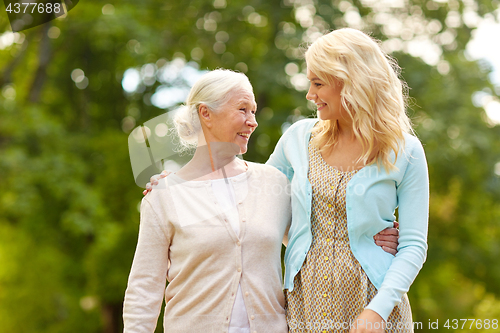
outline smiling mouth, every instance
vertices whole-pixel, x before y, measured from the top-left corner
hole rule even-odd
[[[317,110],[319,110],[326,106],[328,104],[324,103],[315,104],[317,105]]]
[[[250,133],[243,133],[239,132],[241,133],[237,133],[238,135],[243,137],[247,139],[249,139],[250,135]]]

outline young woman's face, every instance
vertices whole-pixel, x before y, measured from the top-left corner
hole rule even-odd
[[[310,82],[310,87],[306,96],[307,99],[312,101],[317,105],[318,117],[322,120],[329,120],[343,122],[348,122],[349,116],[341,104],[341,95],[342,85],[338,80],[334,79],[333,85],[320,79],[317,75],[308,69],[307,72],[307,76]]]
[[[211,112],[211,125],[209,129],[210,137],[208,141],[213,142],[225,142],[234,143],[240,147],[240,154],[246,153],[249,139],[251,135],[258,125],[255,116],[257,106],[256,105],[254,96],[252,92],[247,90],[240,90],[235,92],[229,101],[225,104],[216,112]]]

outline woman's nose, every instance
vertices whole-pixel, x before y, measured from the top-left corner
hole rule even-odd
[[[250,117],[252,118],[247,119],[246,124],[248,125],[246,126],[253,127],[257,127],[258,125],[257,121],[256,120],[255,116]]]
[[[309,89],[306,95],[306,99],[309,100],[314,101],[316,99],[316,95],[312,92],[312,88],[309,88]]]

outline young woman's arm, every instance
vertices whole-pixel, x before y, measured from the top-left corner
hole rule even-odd
[[[398,203],[398,209],[400,228],[398,252],[392,262],[376,295],[366,308],[377,312],[382,318],[387,319],[393,309],[400,301],[402,297],[409,289],[421,268],[426,258],[427,248],[428,217],[429,205],[429,185],[427,164],[423,147],[415,138],[409,147],[407,156],[402,156],[398,158],[408,158],[408,163],[402,179],[397,185],[396,191]]]

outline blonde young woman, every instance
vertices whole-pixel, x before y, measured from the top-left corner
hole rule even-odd
[[[385,332],[413,332],[411,310],[406,293],[426,259],[429,189],[426,159],[421,143],[413,134],[410,122],[405,112],[405,87],[398,77],[398,67],[368,35],[353,29],[340,29],[325,35],[313,43],[306,52],[307,76],[311,83],[306,98],[316,104],[319,119],[307,119],[293,124],[281,138],[267,163],[276,167],[286,174],[291,182],[292,192],[292,220],[285,257],[285,285],[287,301],[287,319],[290,332]],[[372,237],[382,230],[392,225],[397,208],[400,229],[398,253],[395,257],[373,244]]]

